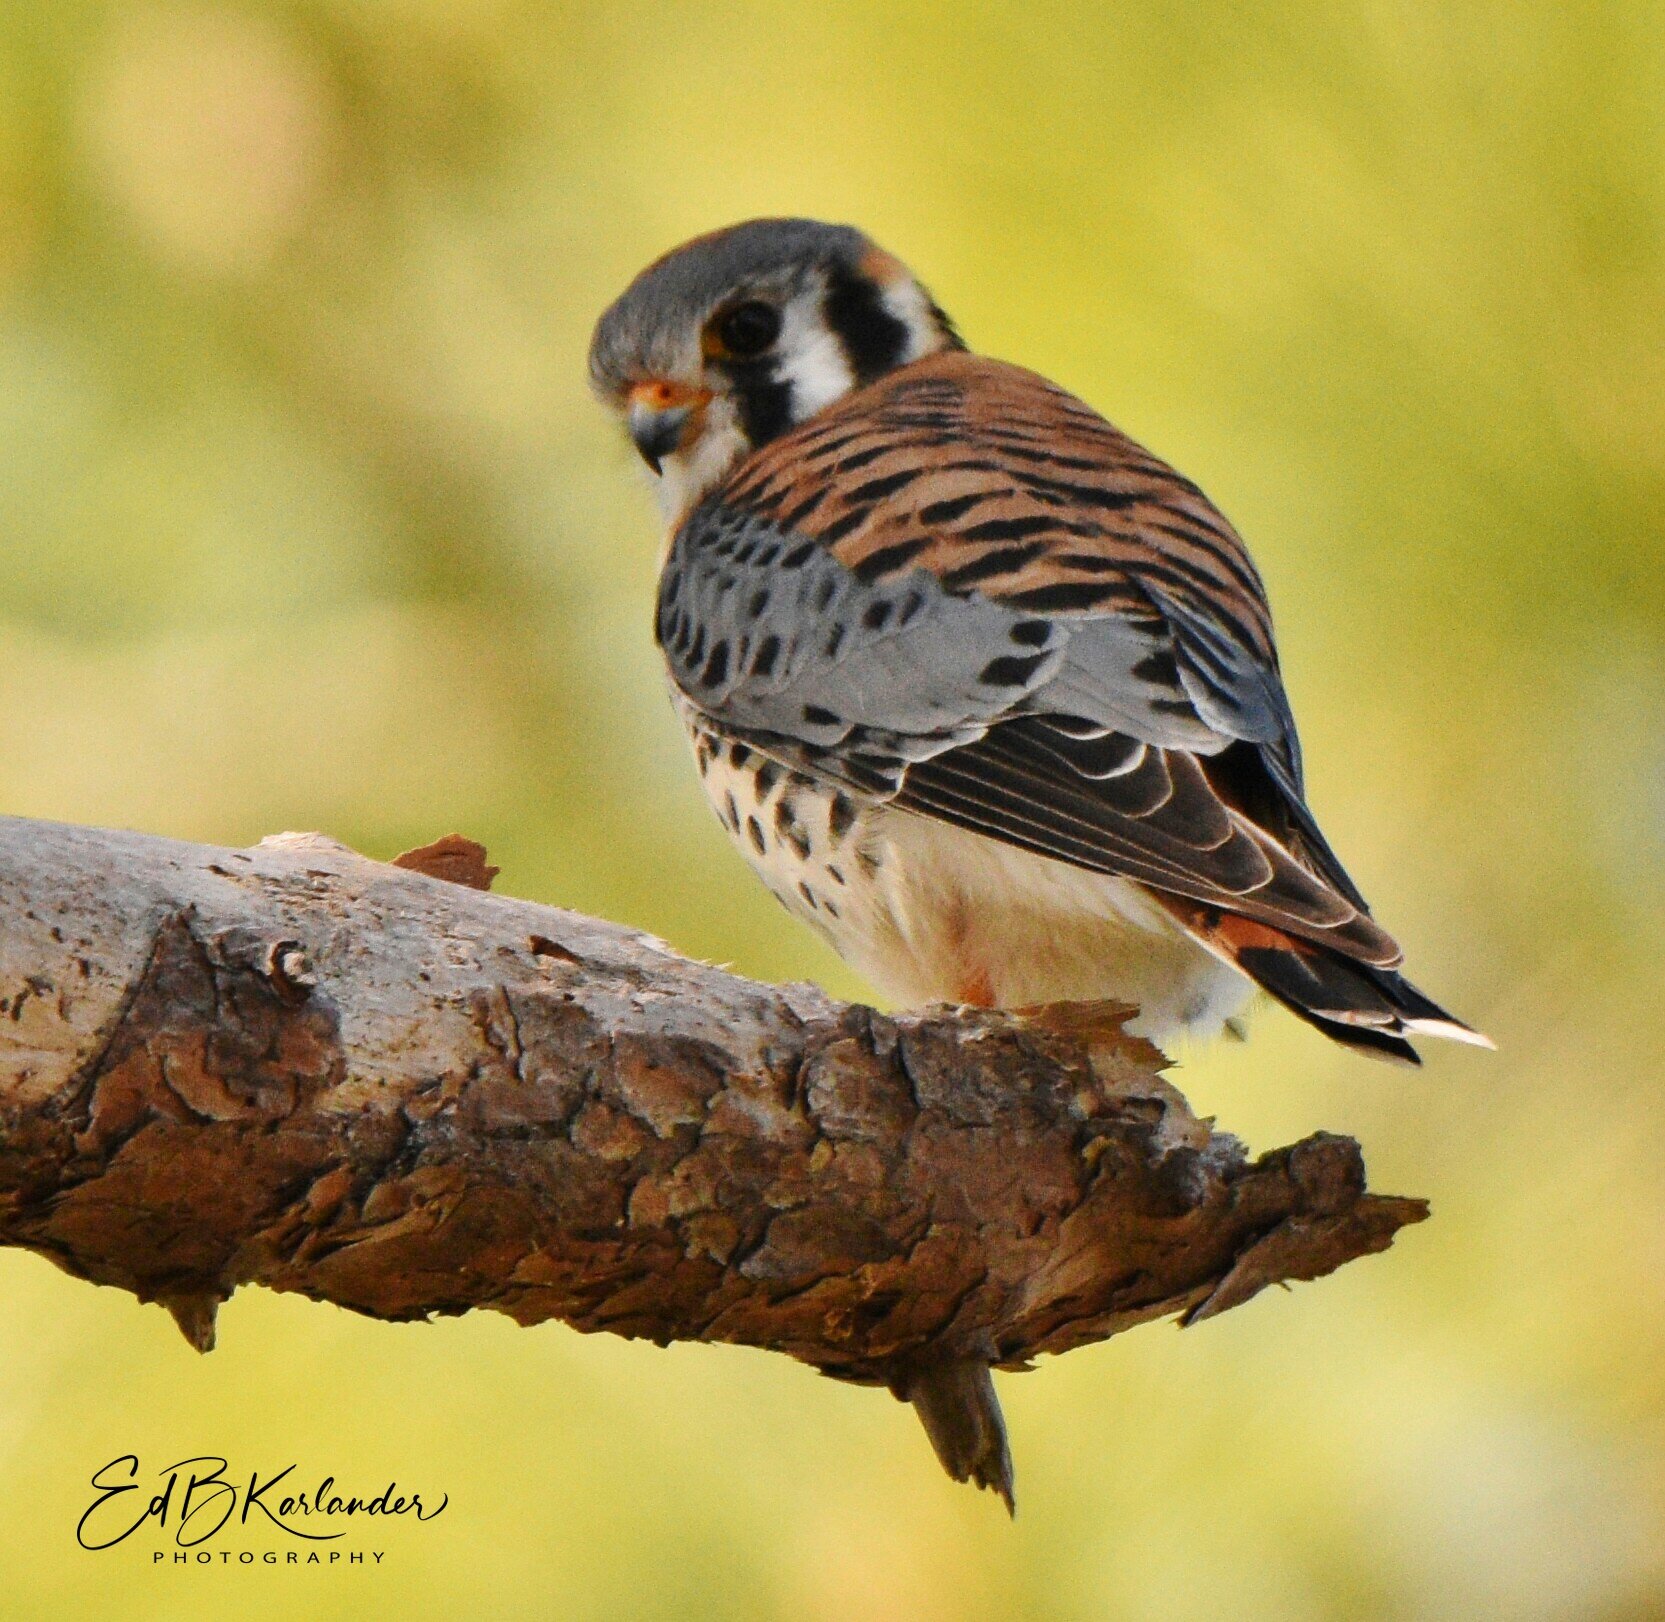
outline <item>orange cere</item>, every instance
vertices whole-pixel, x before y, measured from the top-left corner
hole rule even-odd
[[[666,379],[650,379],[635,384],[629,388],[627,399],[630,405],[660,411],[683,408],[697,408],[707,403],[711,397],[711,390],[699,386]]]

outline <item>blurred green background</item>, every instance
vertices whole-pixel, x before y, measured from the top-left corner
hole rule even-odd
[[[223,1310],[220,1351],[199,1360],[160,1310],[67,1280],[37,1258],[0,1254],[0,1529],[7,1617],[249,1617],[1579,1619],[1665,1617],[1665,921],[1665,14],[1653,0],[1082,4],[563,7],[506,0],[0,0],[0,810],[231,843],[316,827],[381,856],[456,828],[488,843],[506,890],[624,919],[750,974],[863,989],[750,878],[704,807],[664,698],[648,625],[657,525],[628,448],[586,397],[583,354],[593,317],[643,262],[689,234],[760,212],[855,220],[920,271],[975,345],[1057,377],[1202,482],[1248,536],[1269,580],[1319,814],[1428,989],[1500,1040],[1497,1057],[1434,1046],[1420,1075],[1371,1066],[1268,1011],[1250,1045],[1183,1057],[1179,1084],[1259,1148],[1323,1127],[1359,1135],[1379,1188],[1432,1196],[1437,1215],[1383,1256],[1183,1335],[1160,1325],[1003,1381],[1019,1464],[1020,1520],[944,1479],[905,1409],[756,1352],[648,1347],[486,1317],[399,1328],[252,1291]],[[326,1572],[153,1568],[147,1548],[84,1555],[71,1539],[92,1469],[130,1449],[154,1467],[194,1451],[451,1493],[439,1522],[385,1529],[381,1569]]]

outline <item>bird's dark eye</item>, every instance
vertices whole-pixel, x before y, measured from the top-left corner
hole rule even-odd
[[[759,300],[749,300],[736,305],[719,316],[714,327],[715,336],[729,355],[739,358],[750,358],[761,354],[771,346],[779,336],[782,324],[780,312],[771,305]]]

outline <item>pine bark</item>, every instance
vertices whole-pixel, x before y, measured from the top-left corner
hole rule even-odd
[[[1020,1014],[939,1009],[889,1016],[801,985],[765,986],[689,960],[630,928],[488,893],[483,851],[454,837],[385,865],[317,835],[280,835],[246,851],[0,818],[0,1242],[40,1252],[74,1275],[165,1304],[195,1347],[211,1348],[218,1305],[251,1282],[397,1321],[482,1308],[654,1340],[725,1340],[783,1352],[835,1377],[885,1386],[915,1405],[947,1469],[1011,1496],[1011,1467],[988,1370],[1013,1370],[1161,1316],[1195,1322],[1246,1301],[1270,1283],[1313,1278],[1388,1244],[1426,1205],[1367,1193],[1358,1145],[1325,1133],[1258,1157],[1190,1112],[1153,1047],[1120,1031],[1123,1009],[1077,1005]]]

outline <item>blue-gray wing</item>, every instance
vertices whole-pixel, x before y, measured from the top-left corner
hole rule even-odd
[[[871,578],[845,565],[821,541],[717,500],[700,507],[677,533],[661,580],[658,633],[673,682],[686,698],[718,725],[738,733],[767,735],[836,775],[839,754],[882,750],[895,756],[887,787],[895,789],[900,768],[972,741],[1001,721],[1028,714],[1053,718],[1078,736],[1115,733],[1158,746],[1216,752],[1230,741],[1199,716],[1166,652],[1170,639],[1158,614],[1055,617],[1024,611],[976,592],[953,592],[924,569]]]

